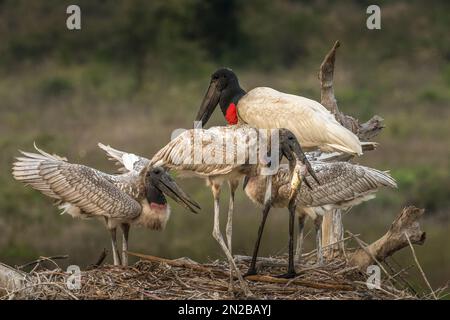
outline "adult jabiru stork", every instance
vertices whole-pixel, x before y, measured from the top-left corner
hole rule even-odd
[[[206,124],[218,104],[229,125],[230,124],[245,123],[253,127],[266,129],[279,128],[286,128],[293,132],[304,150],[320,149],[325,152],[338,151],[354,155],[362,155],[361,144],[357,136],[337,122],[334,116],[321,104],[313,100],[304,97],[283,93],[267,87],[259,87],[246,92],[240,86],[237,76],[231,69],[221,68],[212,74],[210,83],[195,120],[202,123],[202,127]]]
[[[299,225],[295,258],[296,263],[300,262],[303,239],[303,229],[306,217],[313,219],[316,230],[316,244],[318,264],[322,264],[321,230],[322,215],[327,211],[333,209],[343,209],[351,207],[374,198],[380,187],[397,188],[395,180],[386,172],[371,168],[346,162],[334,162],[310,161],[311,166],[321,183],[319,186],[310,176],[305,178],[312,188],[300,186],[297,197],[296,210]],[[288,208],[291,195],[293,176],[296,170],[295,163],[291,161],[288,168],[282,167],[272,178],[272,193],[270,201],[265,204],[266,178],[262,176],[255,176],[248,179],[245,190],[248,197],[256,204],[279,208]],[[263,217],[250,268],[247,274],[256,274],[256,260],[260,242],[268,210],[265,208]]]
[[[151,166],[147,167],[141,167],[142,170],[129,170],[125,174],[111,175],[83,165],[70,163],[64,158],[46,153],[35,146],[38,153],[21,152],[23,156],[17,157],[17,161],[13,165],[12,174],[15,179],[41,192],[45,195],[56,200],[58,207],[75,218],[103,218],[107,228],[110,232],[114,265],[128,265],[128,240],[130,225],[142,226],[154,230],[163,230],[168,220],[171,212],[165,196],[168,196],[195,214],[200,208],[175,182],[166,172],[163,168]],[[117,247],[116,230],[119,225],[122,230],[122,261]]]

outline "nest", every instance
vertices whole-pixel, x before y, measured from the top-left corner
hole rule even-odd
[[[26,276],[25,285],[21,288],[3,295],[3,299],[140,299],[160,300],[183,299],[245,299],[236,277],[231,288],[228,263],[218,260],[203,264],[197,263],[187,258],[169,260],[150,256],[138,255],[143,259],[129,267],[105,265],[81,272],[81,288],[72,290],[67,288],[68,273],[58,267],[52,269],[48,268],[36,267]],[[346,261],[342,259],[334,259],[319,267],[314,265],[311,256],[304,259],[304,264],[297,268],[299,273],[295,279],[280,279],[270,276],[285,272],[286,257],[264,258],[259,262],[260,275],[245,278],[253,295],[252,299],[305,299],[309,300],[328,299],[418,299],[419,297],[411,290],[389,280],[383,280],[380,289],[369,289],[366,284],[367,276],[353,267],[346,267]],[[236,256],[236,262],[241,271],[247,270],[249,257]]]

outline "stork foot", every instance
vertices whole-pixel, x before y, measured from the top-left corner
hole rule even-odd
[[[256,275],[258,274],[256,269],[248,269],[248,270],[243,276],[244,278],[249,276]]]

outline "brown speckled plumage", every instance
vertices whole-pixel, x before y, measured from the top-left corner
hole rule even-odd
[[[135,173],[128,173],[120,175],[110,175],[83,165],[69,163],[56,156],[50,155],[41,151],[40,154],[24,152],[22,157],[18,157],[13,166],[13,175],[15,179],[24,183],[52,198],[56,199],[61,203],[67,203],[80,209],[80,215],[105,217],[115,219],[133,220],[140,215],[142,208],[139,202],[144,198],[144,191],[143,178]]]
[[[396,187],[395,180],[387,173],[375,169],[346,162],[336,162],[330,163],[315,161],[310,161],[312,166],[322,185],[318,185],[315,180],[308,176],[306,178],[312,187],[312,191],[303,183],[297,196],[299,208],[306,207],[345,207],[357,204],[367,199],[366,197],[376,192],[378,188],[384,186],[394,188]],[[287,207],[290,189],[291,178],[289,168],[282,167],[277,174],[272,177],[273,205],[277,207]],[[265,177],[259,176],[250,179],[246,189],[247,195],[256,203],[262,204],[264,200],[265,188]]]

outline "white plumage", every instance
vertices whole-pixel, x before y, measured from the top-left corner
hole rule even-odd
[[[250,91],[239,100],[237,107],[239,119],[245,123],[258,128],[286,128],[293,132],[296,136],[303,148],[308,149],[318,148],[325,152],[338,151],[358,155],[362,154],[361,144],[357,136],[338,123],[333,115],[323,106],[319,103],[313,100],[304,97],[283,93],[267,87],[258,87]]]

